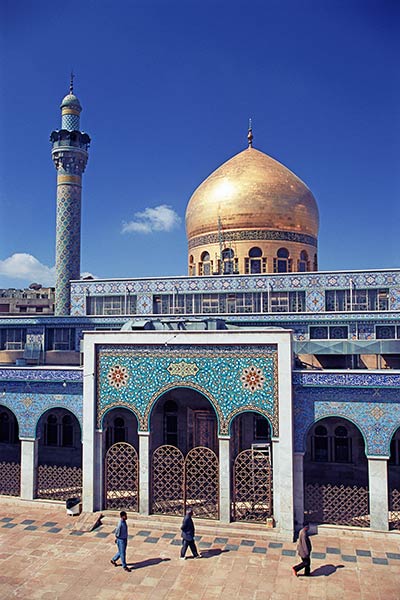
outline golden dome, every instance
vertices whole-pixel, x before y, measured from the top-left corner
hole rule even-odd
[[[273,232],[281,231],[310,236],[316,239],[318,235],[319,219],[318,210],[315,198],[305,184],[293,173],[282,164],[260,151],[250,147],[231,158],[214,171],[195,191],[189,201],[186,212],[186,227],[188,241],[195,237],[215,232],[233,230],[267,230]]]

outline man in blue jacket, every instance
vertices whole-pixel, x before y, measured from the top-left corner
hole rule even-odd
[[[201,558],[201,556],[198,552],[194,539],[195,535],[195,529],[192,517],[193,515],[193,509],[188,509],[182,523],[181,529],[182,545],[180,555],[180,560],[185,560],[185,555],[188,547],[190,547],[192,553],[194,558]]]
[[[117,545],[118,550],[114,557],[111,559],[111,563],[115,566],[117,566],[117,560],[121,557],[122,566],[124,570],[130,572],[131,570],[126,563],[126,552],[128,537],[127,514],[125,511],[120,511],[120,519],[117,526],[115,530],[115,542]]]

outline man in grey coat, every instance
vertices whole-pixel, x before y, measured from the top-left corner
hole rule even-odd
[[[111,560],[110,562],[115,566],[117,566],[117,561],[120,557],[122,564],[123,570],[130,572],[131,570],[126,563],[126,552],[128,537],[127,514],[125,511],[120,511],[120,519],[117,526],[115,530],[115,542],[117,545],[117,552]]]
[[[298,572],[304,568],[305,572],[304,573],[305,576],[310,576],[311,556],[312,546],[311,541],[309,538],[309,525],[305,523],[303,527],[300,531],[299,534],[297,547],[297,551],[302,560],[302,562],[297,565],[292,567],[292,571],[295,576],[298,577]]]

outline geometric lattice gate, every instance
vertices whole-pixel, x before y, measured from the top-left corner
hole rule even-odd
[[[389,525],[390,529],[396,529],[400,530],[400,489],[391,488],[389,492]]]
[[[197,517],[212,519],[219,519],[219,465],[217,456],[211,449],[204,447],[196,447],[189,451],[185,459],[185,510],[188,508],[193,508]]]
[[[4,495],[15,496],[20,496],[20,463],[9,462],[5,462],[0,462],[0,494]]]
[[[356,485],[352,486],[336,485],[328,483],[322,484],[305,484],[305,520],[315,523],[323,523],[349,526],[370,527],[369,506],[369,497],[368,488]]]
[[[134,447],[127,443],[123,442],[118,442],[111,446],[106,454],[105,463],[105,509],[123,509],[138,512],[138,456]]]
[[[249,449],[241,452],[236,458],[234,463],[233,482],[233,519],[237,521],[264,522],[273,515],[272,500],[272,468],[269,456],[263,452]]]
[[[219,465],[217,455],[207,447],[197,447],[190,450],[185,458],[180,450],[174,446],[165,445],[158,448],[153,452],[151,477],[152,487],[152,497],[151,504],[153,513],[183,515],[189,507],[194,509],[196,517],[212,519],[219,519]]]
[[[36,494],[37,498],[57,500],[66,500],[73,497],[80,497],[82,493],[82,467],[75,467],[52,465],[39,465],[37,471]]]
[[[169,445],[165,445],[157,448],[154,452],[152,458],[152,475],[151,479],[152,483],[152,513],[157,514],[166,514],[181,515],[185,512],[184,499],[184,458],[182,453],[178,448]]]

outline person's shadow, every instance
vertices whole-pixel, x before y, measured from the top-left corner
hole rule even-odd
[[[205,558],[211,558],[230,551],[229,549],[225,549],[215,548],[216,549],[203,550],[201,553],[202,557]]]
[[[334,573],[339,569],[344,568],[344,565],[340,565],[342,564],[336,566],[332,564],[326,564],[328,565],[323,565],[312,571],[311,574],[312,577],[324,576],[328,576],[333,574]]]
[[[142,568],[143,568],[156,565],[162,562],[170,561],[172,559],[168,558],[162,558],[158,557],[156,558],[152,558],[144,560],[140,562],[133,563],[129,563],[128,566],[135,570]]]

